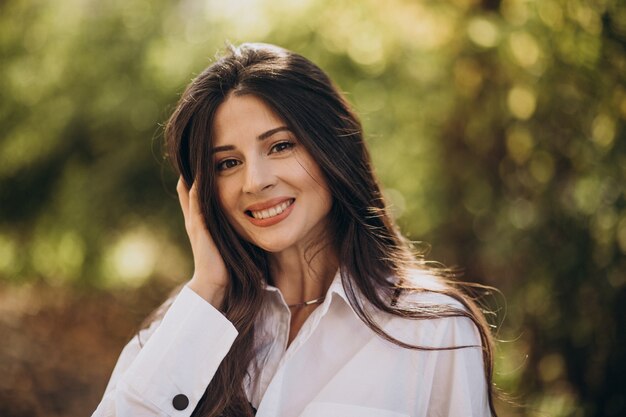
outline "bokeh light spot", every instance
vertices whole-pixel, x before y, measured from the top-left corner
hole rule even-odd
[[[499,31],[496,25],[490,21],[484,18],[473,18],[468,25],[468,35],[471,41],[482,47],[489,48],[497,45],[499,38]]]
[[[359,33],[359,35],[355,34],[350,38],[348,49],[349,56],[356,62],[365,66],[380,64],[383,60],[384,54],[382,38],[372,28],[366,29]]]
[[[507,99],[508,108],[513,116],[521,120],[527,120],[534,114],[536,107],[536,96],[533,90],[524,86],[514,86],[509,92]]]
[[[577,180],[574,189],[574,200],[577,208],[582,212],[586,214],[593,214],[601,202],[601,198],[602,184],[596,177],[588,177]]]
[[[512,33],[509,39],[509,43],[513,56],[519,65],[525,68],[528,68],[536,64],[540,56],[541,51],[537,42],[533,36],[526,32],[521,31],[521,32]]]
[[[118,284],[134,286],[140,285],[149,277],[153,270],[157,259],[157,246],[154,238],[151,234],[144,230],[134,230],[126,233],[120,237],[110,249],[107,259],[113,276],[108,277],[108,282],[114,285]]]
[[[540,1],[536,3],[537,7],[538,14],[541,20],[550,28],[555,31],[559,31],[563,28],[564,20],[563,11],[561,7],[557,2],[547,1]]]
[[[616,124],[613,118],[612,118],[606,114],[600,114],[593,120],[592,127],[592,140],[600,148],[608,149],[612,147],[616,132]]]
[[[545,151],[539,151],[534,153],[530,162],[529,167],[530,172],[533,178],[540,183],[544,184],[549,182],[552,178],[554,174],[555,170],[555,164],[554,159],[551,154]]]
[[[534,146],[534,142],[530,131],[525,127],[518,125],[514,125],[507,130],[506,135],[506,143],[508,154],[517,164],[521,165],[526,162],[529,157],[530,156]]]
[[[552,353],[554,354],[549,354],[542,357],[539,363],[539,373],[542,380],[546,382],[551,382],[561,377],[564,373],[565,365],[563,358],[560,354],[556,353]]]
[[[532,226],[535,221],[536,217],[536,209],[533,203],[527,200],[519,198],[510,204],[509,209],[509,219],[511,223],[514,226],[519,229],[527,229]]]

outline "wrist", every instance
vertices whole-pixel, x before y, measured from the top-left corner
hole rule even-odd
[[[198,278],[195,273],[191,280],[186,285],[197,294],[208,302],[217,309],[220,309],[223,300],[225,295],[226,289],[225,285],[207,282],[206,278],[202,279]]]

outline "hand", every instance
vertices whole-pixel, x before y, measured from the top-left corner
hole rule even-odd
[[[194,261],[194,275],[187,285],[215,307],[220,308],[228,282],[228,275],[224,261],[205,225],[202,213],[200,209],[196,185],[195,182],[188,191],[182,176],[177,183],[177,191],[185,222],[185,227],[191,244]]]

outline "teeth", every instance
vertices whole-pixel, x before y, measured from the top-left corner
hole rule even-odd
[[[250,212],[255,219],[264,219],[268,218],[273,217],[280,214],[288,207],[292,204],[293,200],[289,200],[268,209],[257,211],[252,211]]]

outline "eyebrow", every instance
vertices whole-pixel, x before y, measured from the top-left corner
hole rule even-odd
[[[257,136],[257,140],[262,141],[281,131],[291,131],[287,126],[280,126],[269,130]],[[214,147],[211,151],[212,154],[219,152],[235,150],[235,146],[231,145],[224,145],[222,146]]]

